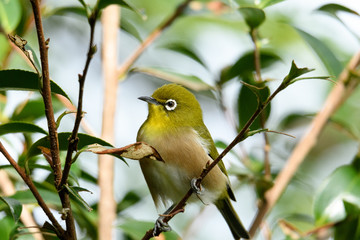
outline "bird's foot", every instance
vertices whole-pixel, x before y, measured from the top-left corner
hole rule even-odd
[[[197,178],[193,178],[191,181],[191,187],[195,194],[196,193],[197,195],[201,195],[202,193],[202,189],[201,184],[198,184],[199,179]]]
[[[161,216],[156,220],[153,232],[153,236],[160,236],[158,235],[162,232],[167,232],[172,230],[168,223],[164,222],[164,220],[165,216]]]

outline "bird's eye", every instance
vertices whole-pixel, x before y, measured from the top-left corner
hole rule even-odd
[[[174,110],[177,106],[177,104],[175,100],[171,99],[170,99],[166,101],[165,104],[165,108],[169,111],[170,111]]]

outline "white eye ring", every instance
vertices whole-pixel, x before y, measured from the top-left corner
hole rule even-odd
[[[169,111],[171,111],[175,110],[176,106],[177,108],[177,103],[176,101],[172,99],[168,99],[165,103],[165,108]]]

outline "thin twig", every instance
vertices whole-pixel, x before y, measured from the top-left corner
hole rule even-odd
[[[42,68],[42,72],[41,81],[42,79],[41,93],[44,100],[45,108],[45,113],[48,125],[50,144],[51,153],[53,164],[52,168],[54,172],[55,185],[58,187],[60,183],[62,175],[61,164],[59,153],[59,149],[58,136],[54,117],[54,113],[52,105],[49,68],[48,59],[48,48],[47,41],[45,39],[43,30],[42,23],[40,8],[40,4],[38,0],[30,0],[32,6],[38,39],[40,54],[41,64]]]
[[[73,130],[71,135],[69,139],[68,151],[67,152],[65,164],[63,174],[61,181],[61,186],[65,184],[67,180],[70,170],[72,161],[72,156],[73,152],[77,150],[78,137],[77,136],[83,114],[82,105],[83,107],[83,96],[85,80],[86,78],[90,63],[96,51],[96,46],[94,46],[94,36],[96,19],[98,15],[97,9],[96,9],[89,18],[90,32],[90,38],[86,62],[82,74],[79,74],[79,87],[78,104],[76,116]]]
[[[181,15],[188,5],[192,0],[186,0],[186,1],[179,5],[173,14],[162,24],[151,33],[140,45],[126,61],[120,67],[117,71],[118,80],[119,79],[123,79],[130,68],[134,63],[141,55],[148,46],[153,43],[154,40],[169,26]]]
[[[102,61],[104,80],[104,92],[103,96],[104,100],[103,104],[102,123],[102,129],[101,138],[113,144],[115,137],[115,120],[118,84],[117,77],[117,56],[118,52],[117,48],[118,40],[117,36],[120,17],[120,8],[116,5],[111,5],[104,9],[101,19],[103,29],[102,52]],[[114,158],[110,155],[100,155],[98,159],[98,182],[101,192],[98,207],[99,216],[98,221],[99,228],[98,233],[98,239],[103,240],[111,239],[112,237],[113,223],[116,217],[116,203],[114,197]]]
[[[287,161],[287,163],[276,178],[274,186],[265,193],[265,201],[259,210],[253,222],[249,232],[250,236],[254,236],[262,221],[266,215],[273,207],[291,180],[298,168],[314,145],[315,145],[318,137],[330,117],[351,94],[359,83],[359,79],[351,74],[352,71],[356,71],[360,64],[360,52],[354,55],[347,67],[341,74],[337,83],[329,95],[322,109],[314,119],[309,129],[297,145]]]
[[[0,141],[0,151],[13,167],[24,181],[29,188],[39,205],[43,210],[49,219],[51,221],[57,232],[58,237],[65,240],[65,232],[54,216],[41,196],[38,191],[31,179],[25,172],[10,155]]]
[[[231,143],[227,146],[213,162],[204,168],[196,182],[196,186],[200,187],[201,182],[206,176],[225,156],[234,147],[240,142],[246,139],[248,131],[250,127],[256,119],[279,92],[283,90],[286,87],[283,82],[269,97],[264,103],[261,103],[251,117]],[[184,208],[188,200],[191,196],[193,192],[193,188],[190,188],[183,198],[179,202],[172,210],[168,215],[163,218],[163,222],[167,223],[170,220],[175,216],[177,212]],[[153,237],[153,230],[155,229],[151,229],[146,232],[142,240],[147,240]]]

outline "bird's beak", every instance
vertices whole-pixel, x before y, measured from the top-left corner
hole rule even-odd
[[[160,104],[157,100],[152,97],[146,96],[142,96],[138,98],[138,99],[146,102],[152,104],[156,105],[160,105]]]

